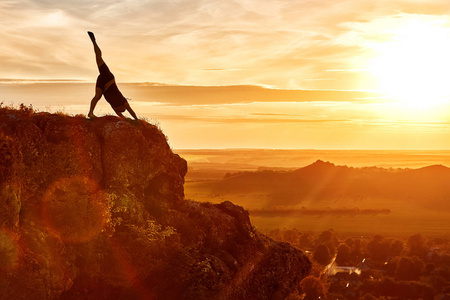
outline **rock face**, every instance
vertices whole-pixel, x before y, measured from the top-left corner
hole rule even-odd
[[[250,223],[248,214],[244,209],[229,202],[216,205],[185,200],[183,186],[187,162],[172,152],[163,133],[156,127],[143,121],[121,120],[115,117],[104,117],[92,120],[55,114],[37,113],[25,108],[18,110],[0,107],[0,299],[284,299],[310,271],[310,262],[300,251],[282,243],[275,242],[257,232]]]

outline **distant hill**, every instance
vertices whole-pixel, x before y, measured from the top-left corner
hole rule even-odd
[[[214,194],[223,195],[253,193],[263,194],[271,199],[270,206],[300,206],[306,201],[326,205],[328,199],[343,199],[341,205],[348,205],[351,199],[386,198],[407,201],[414,201],[429,208],[446,209],[450,208],[450,179],[450,168],[440,165],[435,165],[417,169],[389,169],[374,167],[355,168],[346,166],[337,166],[332,163],[319,160],[312,164],[293,171],[268,171],[246,172],[229,174],[221,180],[202,184],[204,188],[208,189]]]

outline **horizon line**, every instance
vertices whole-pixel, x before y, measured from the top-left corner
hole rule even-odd
[[[436,152],[439,151],[446,151],[450,152],[450,149],[417,149],[411,148],[405,149],[383,148],[384,149],[364,148],[345,149],[341,148],[325,148],[321,149],[307,148],[262,148],[254,147],[256,148],[250,147],[227,147],[223,148],[172,148],[173,151],[179,151],[177,150],[186,151],[208,151],[241,150],[256,151],[254,150],[286,151],[415,151],[419,152],[430,151]]]
[[[178,83],[153,82],[151,81],[122,81],[118,84],[145,84],[149,86],[160,87],[203,87],[207,88],[214,87],[220,88],[227,87],[256,87],[271,90],[296,91],[313,91],[336,92],[352,92],[367,93],[382,94],[382,92],[368,89],[337,89],[323,88],[319,89],[301,88],[291,88],[275,87],[277,86],[261,83],[246,84],[244,83],[240,84],[214,85],[206,85]],[[90,79],[84,79],[80,78],[76,79],[72,78],[42,78],[38,79],[34,78],[0,78],[0,84],[5,84],[38,83],[94,83],[97,81]]]

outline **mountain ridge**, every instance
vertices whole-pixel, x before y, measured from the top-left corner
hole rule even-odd
[[[313,163],[301,168],[290,171],[274,171],[268,170],[230,174],[221,180],[208,183],[200,183],[204,188],[210,190],[212,194],[224,195],[235,194],[256,193],[265,194],[271,200],[268,207],[285,206],[289,207],[302,206],[304,202],[311,203],[311,199],[317,204],[322,203],[326,204],[327,199],[345,198],[352,199],[371,198],[400,199],[416,199],[424,205],[432,206],[436,204],[436,209],[450,209],[450,203],[444,199],[450,199],[450,186],[446,183],[450,182],[450,168],[442,165],[435,165],[414,169],[390,169],[378,167],[357,167],[341,166],[328,162],[318,160]]]

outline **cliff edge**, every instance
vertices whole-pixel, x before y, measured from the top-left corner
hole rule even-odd
[[[187,167],[186,161],[172,152],[163,133],[156,127],[144,121],[124,120],[110,116],[89,120],[81,116],[71,117],[59,114],[37,113],[23,107],[19,110],[2,107],[0,111],[0,299],[284,299],[310,271],[310,263],[303,253],[286,244],[275,242],[256,231],[251,225],[247,210],[228,202],[217,205],[184,200],[183,185]]]

